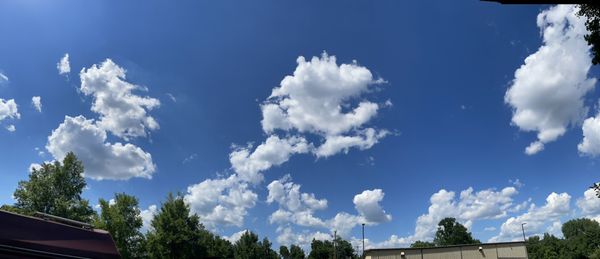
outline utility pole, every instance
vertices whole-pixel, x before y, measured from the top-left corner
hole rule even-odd
[[[361,256],[363,259],[365,258],[364,254],[365,250],[365,238],[364,229],[365,225],[366,224],[362,223],[362,252]]]
[[[524,243],[526,240],[526,238],[524,230],[524,225],[528,224],[526,223],[521,223],[523,237]]]
[[[336,243],[337,239],[337,232],[338,231],[334,230],[334,238],[333,243],[334,255],[333,259],[337,259]]]

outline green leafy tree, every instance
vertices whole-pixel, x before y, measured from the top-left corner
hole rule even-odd
[[[584,35],[585,39],[591,47],[593,58],[592,62],[595,65],[600,63],[600,5],[596,3],[594,4],[584,4],[580,5],[580,9],[577,15],[583,16],[587,19],[586,22],[586,27],[590,34]]]
[[[237,259],[259,259],[263,258],[268,259],[275,259],[279,258],[276,252],[271,249],[271,245],[270,241],[266,238],[259,242],[258,235],[250,231],[246,231],[234,245],[234,257]]]
[[[203,227],[199,222],[198,215],[190,215],[190,211],[189,207],[184,201],[182,197],[169,194],[166,201],[162,204],[159,211],[152,220],[151,225],[153,229],[147,233],[147,249],[149,257],[156,258],[202,258],[207,256],[207,249],[203,244],[200,233]]]
[[[572,257],[566,256],[564,242],[563,240],[556,237],[547,233],[546,232],[541,240],[539,236],[530,237],[527,241],[527,246],[528,254],[530,259],[553,259],[570,258],[574,258]]]
[[[288,250],[287,246],[283,245],[279,247],[279,253],[282,258],[283,259],[290,259],[291,257],[290,251]]]
[[[13,208],[8,210],[17,211],[26,214],[32,214],[35,212],[40,212],[84,222],[91,223],[95,213],[89,204],[88,200],[83,199],[81,195],[83,190],[87,186],[83,175],[84,171],[84,167],[81,161],[70,151],[63,160],[62,164],[58,161],[52,164],[42,164],[40,168],[33,168],[29,176],[29,180],[24,181],[20,181],[14,195],[16,202]]]
[[[470,232],[461,224],[457,222],[455,218],[443,218],[438,224],[438,228],[435,235],[433,242],[436,246],[461,245],[462,244],[478,244],[482,242],[473,238]]]
[[[416,241],[409,246],[412,248],[428,248],[435,247],[435,244],[431,242],[423,241]]]
[[[238,239],[234,245],[234,257],[241,259],[248,259],[259,258],[260,253],[259,240],[258,236],[252,232],[246,231],[241,235],[240,239]]]
[[[574,258],[585,258],[593,254],[600,246],[600,224],[593,220],[584,218],[580,219],[575,219],[569,221],[562,225],[562,230],[566,245],[566,249],[572,254]]]
[[[290,248],[290,259],[303,259],[305,258],[305,254],[303,250],[300,246],[296,245],[291,245]]]
[[[311,251],[308,257],[310,259],[326,259],[333,258],[334,252],[334,242],[327,240],[324,241],[320,240],[313,239],[311,243]],[[351,244],[347,241],[338,237],[334,240],[335,242],[335,249],[337,258],[358,258]]]
[[[268,239],[268,238],[265,237],[260,244],[260,254],[263,255],[259,258],[272,259],[279,259],[277,252],[276,252],[271,248],[272,244]]]
[[[234,254],[233,245],[229,241],[222,238],[209,232],[209,231],[202,229],[200,234],[203,236],[202,240],[207,240],[202,243],[208,248],[208,256],[214,258],[234,258]]]
[[[140,231],[143,223],[138,206],[138,199],[132,196],[122,193],[116,193],[114,199],[114,204],[101,198],[99,204],[101,209],[101,213],[95,223],[96,227],[109,231],[120,253],[123,258],[138,258],[144,256],[144,237]]]

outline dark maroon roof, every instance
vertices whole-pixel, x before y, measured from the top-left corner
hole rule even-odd
[[[102,230],[90,230],[45,220],[33,217],[25,216],[0,210],[0,256],[5,255],[12,255],[27,254],[33,256],[64,257],[97,258],[120,258],[119,254],[113,241],[109,233]]]

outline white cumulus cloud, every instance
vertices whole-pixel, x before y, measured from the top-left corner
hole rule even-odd
[[[592,156],[596,156],[600,154],[600,114],[595,117],[592,117],[585,120],[582,126],[583,136],[583,140],[578,146],[578,150],[583,154]]]
[[[142,219],[143,223],[141,230],[142,233],[145,233],[152,229],[152,228],[151,224],[152,220],[157,213],[158,209],[156,205],[150,205],[148,208],[140,211],[140,215]]]
[[[59,73],[59,75],[64,75],[70,73],[71,70],[70,65],[69,59],[69,55],[67,52],[60,60],[57,64],[57,68]]]
[[[221,226],[235,226],[242,227],[248,209],[255,206],[258,196],[248,187],[248,183],[241,180],[235,175],[231,175],[229,178],[209,179],[194,185],[188,187],[184,199],[190,206],[192,212],[197,214],[204,225],[211,229],[215,229]]]
[[[41,97],[39,96],[33,96],[32,99],[32,104],[36,110],[36,111],[41,112],[42,112],[42,108]]]
[[[18,107],[14,99],[5,100],[0,98],[0,124],[3,120],[12,119],[18,119],[20,118],[20,114],[18,111]],[[14,125],[11,124],[4,127],[9,131],[13,133],[16,129]]]
[[[353,200],[356,209],[359,213],[367,222],[374,223],[381,223],[390,221],[392,218],[392,216],[388,214],[383,209],[379,203],[383,200],[384,196],[385,195],[381,189],[376,189],[372,190],[366,190],[361,193],[356,195]]]
[[[577,206],[580,208],[582,215],[587,217],[594,218],[600,218],[600,199],[596,195],[596,191],[592,189],[589,189],[584,192],[584,196],[577,200]]]
[[[121,180],[125,180],[134,177],[146,178],[150,179],[156,168],[152,160],[151,154],[132,144],[128,143],[124,144],[120,143],[107,143],[107,132],[98,126],[93,120],[89,120],[82,116],[73,117],[65,116],[64,122],[59,125],[48,138],[48,142],[46,148],[56,160],[62,160],[68,152],[74,152],[83,163],[85,167],[85,176],[94,179],[100,180],[104,179]]]
[[[541,29],[543,37],[543,44],[537,51],[526,58],[524,64],[516,70],[514,79],[505,96],[505,102],[513,108],[512,124],[524,131],[537,131],[537,141],[532,142],[524,151],[530,155],[537,153],[544,149],[545,144],[554,141],[565,133],[568,126],[578,124],[587,114],[588,110],[584,103],[584,96],[594,88],[597,79],[588,77],[588,72],[592,64],[588,45],[583,37],[587,32],[585,26],[585,19],[576,15],[577,7],[569,5],[557,5],[540,13],[537,18],[537,26]]]
[[[558,225],[560,225],[560,219],[570,213],[570,204],[571,196],[566,193],[562,193],[558,194],[553,192],[546,199],[546,203],[543,207],[538,207],[533,203],[526,212],[518,216],[509,218],[500,226],[500,233],[496,236],[491,238],[490,242],[518,240],[522,240],[522,233],[521,224],[526,223],[525,231],[527,236],[535,235],[539,235],[545,232],[556,230]]]
[[[311,147],[304,138],[298,137],[281,138],[273,135],[267,138],[265,142],[258,146],[251,153],[251,147],[236,148],[229,156],[231,165],[235,172],[239,175],[241,179],[255,184],[261,182],[264,176],[260,172],[268,169],[275,165],[279,165],[287,161],[291,155],[299,153],[307,153]]]
[[[371,86],[382,82],[382,80],[375,80],[371,72],[366,68],[355,63],[337,65],[335,56],[324,54],[320,57],[314,57],[308,61],[302,56],[297,59],[298,65],[292,75],[288,75],[281,81],[280,86],[273,89],[271,95],[261,106],[263,116],[262,123],[263,130],[267,133],[272,133],[278,130],[317,134],[325,139],[325,145],[315,150],[317,156],[329,156],[341,151],[346,151],[353,146],[362,149],[370,148],[379,139],[385,136],[385,132],[379,132],[372,128],[365,128],[364,125],[377,115],[379,107],[377,103],[364,100],[356,104],[353,104],[361,95],[369,91]]]
[[[134,91],[148,91],[146,87],[133,84],[126,81],[126,70],[120,67],[109,58],[99,65],[95,64],[89,68],[80,70],[81,85],[80,92],[93,97],[93,102],[91,110],[101,115],[97,122],[98,126],[109,131],[113,134],[126,140],[133,137],[146,137],[148,131],[158,129],[159,125],[153,117],[147,112],[161,105],[158,99],[139,96],[131,92]]]

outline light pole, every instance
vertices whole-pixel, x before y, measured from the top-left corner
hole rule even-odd
[[[362,223],[362,258],[364,259],[365,246],[365,242],[364,244],[365,240],[364,229],[365,225],[366,224]]]
[[[523,238],[523,240],[526,241],[526,239],[524,229],[524,225],[528,224],[526,223],[521,223]]]
[[[334,250],[333,248],[334,255],[333,259],[337,259],[336,243],[337,239],[337,232],[338,231],[334,230],[334,235],[333,246]]]

